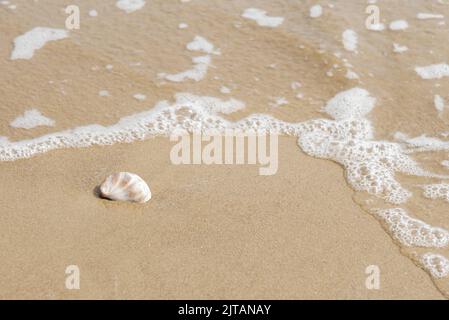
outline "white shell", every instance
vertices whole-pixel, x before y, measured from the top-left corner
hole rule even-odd
[[[124,201],[128,201],[142,203],[146,202],[151,199],[151,192],[149,187],[145,181],[137,175],[132,173],[126,172],[118,172],[120,173],[115,173],[107,177],[105,181],[100,186],[101,195],[106,198],[113,200]]]

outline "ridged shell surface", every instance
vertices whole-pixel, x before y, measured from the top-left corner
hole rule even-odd
[[[109,175],[105,180],[100,186],[101,196],[112,200],[121,201],[126,201],[142,203],[146,202],[151,199],[151,192],[149,187],[145,181],[137,175],[132,173],[126,172],[120,172]]]

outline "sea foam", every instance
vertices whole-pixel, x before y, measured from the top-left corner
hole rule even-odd
[[[128,143],[156,136],[166,136],[178,132],[205,132],[224,133],[228,130],[255,131],[262,133],[284,134],[297,137],[298,146],[307,154],[314,157],[333,160],[343,166],[348,183],[354,190],[363,191],[395,204],[405,203],[412,194],[395,179],[396,172],[420,176],[436,176],[420,168],[418,164],[408,156],[400,143],[373,140],[373,130],[371,122],[367,119],[377,100],[364,89],[356,87],[339,93],[329,100],[324,109],[331,119],[317,119],[296,123],[289,123],[265,114],[254,114],[235,122],[226,119],[223,116],[246,108],[244,102],[231,98],[227,100],[184,93],[177,93],[173,102],[160,101],[150,110],[124,117],[112,126],[90,125],[45,135],[30,140],[11,141],[6,138],[0,139],[0,161],[10,161],[26,158],[55,149],[71,147],[75,148],[118,143]],[[413,218],[402,208],[375,211],[376,216],[385,224],[388,231],[397,241],[406,246],[434,247],[438,248],[447,246],[449,239],[449,233],[444,229],[431,226],[420,220]],[[441,197],[445,192],[438,192],[436,196]]]
[[[421,78],[429,80],[430,79],[440,79],[444,77],[449,77],[449,65],[445,63],[441,63],[439,64],[435,64],[427,66],[417,67],[416,66],[415,70]]]
[[[420,220],[410,217],[404,209],[400,208],[391,208],[393,209],[379,210],[374,210],[375,215],[385,223],[387,228],[395,239],[406,246],[432,247],[437,248],[446,247],[449,242],[449,233],[447,230],[440,228],[431,226]]]
[[[266,27],[276,27],[282,24],[285,18],[281,17],[276,17],[268,16],[266,11],[260,9],[254,8],[249,8],[243,11],[242,17],[256,21],[258,25]]]
[[[310,17],[313,18],[317,18],[321,16],[323,12],[323,9],[321,5],[315,5],[310,8]]]
[[[123,10],[127,13],[131,13],[135,11],[139,10],[143,8],[146,2],[147,1],[141,0],[119,0],[116,2],[116,6],[120,9]]]
[[[22,59],[31,59],[33,56],[35,51],[42,48],[47,42],[52,41],[60,40],[68,37],[68,33],[67,30],[42,27],[37,27],[14,39],[14,49],[12,53],[10,58],[11,60]]]
[[[434,98],[434,105],[438,112],[440,113],[444,111],[445,107],[445,102],[443,98],[439,95],[435,95]]]
[[[24,112],[24,115],[18,117],[13,120],[10,124],[11,127],[18,128],[31,129],[40,126],[54,126],[55,121],[42,115],[41,112],[36,109],[31,109]]]
[[[221,54],[219,50],[215,49],[214,45],[207,40],[203,37],[199,36],[195,36],[194,40],[187,44],[186,48],[191,51],[207,53],[207,55],[192,57],[193,67],[185,71],[173,74],[161,73],[158,74],[159,77],[174,82],[182,82],[188,79],[196,81],[202,80],[206,75],[210,66],[212,59],[212,54],[217,55]]]
[[[393,51],[396,53],[401,53],[405,52],[409,50],[407,46],[405,46],[395,43],[393,43]]]
[[[348,29],[342,33],[342,41],[345,49],[348,51],[356,52],[357,51],[358,39],[357,33],[354,30]]]
[[[397,20],[392,22],[391,22],[389,26],[390,30],[397,31],[406,30],[409,26],[407,21],[405,20]]]
[[[424,185],[423,187],[424,191],[424,195],[426,198],[433,199],[442,199],[448,202],[449,202],[449,184],[445,183],[440,183],[442,184],[436,184]]]
[[[28,140],[14,142],[4,141],[0,143],[0,161],[10,161],[28,157],[55,149],[69,147],[86,147],[94,145],[108,145],[121,142],[131,142],[159,135],[170,135],[173,131],[184,130],[191,132],[198,130],[216,130],[220,132],[229,129],[254,130],[296,136],[301,149],[311,156],[328,159],[338,162],[344,167],[347,181],[355,190],[364,191],[393,203],[405,203],[412,193],[403,187],[395,178],[396,172],[422,176],[431,176],[433,175],[421,169],[417,163],[407,155],[399,143],[373,140],[373,129],[370,121],[366,118],[374,106],[376,100],[363,88],[354,88],[338,94],[328,102],[324,110],[334,119],[318,119],[295,123],[284,122],[266,114],[255,114],[235,122],[224,119],[221,115],[237,111],[245,107],[244,103],[234,99],[224,101],[217,98],[196,96],[188,93],[175,94],[175,102],[160,101],[153,109],[125,117],[113,125],[106,127],[98,125],[91,125],[54,133]]]
[[[418,13],[417,16],[417,18],[422,20],[433,19],[444,19],[444,15],[439,14],[425,13]]]
[[[431,253],[427,253],[423,255],[422,254],[421,261],[422,265],[433,277],[438,278],[443,278],[449,275],[449,260],[445,257],[439,254]]]

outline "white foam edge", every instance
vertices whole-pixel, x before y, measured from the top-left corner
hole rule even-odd
[[[449,260],[445,256],[435,253],[429,252],[422,255],[420,261],[424,269],[428,271],[434,278],[446,278],[449,274]]]
[[[410,217],[407,211],[401,207],[381,210],[377,209],[372,210],[376,217],[380,219],[386,226],[393,237],[402,244],[406,246],[428,247],[439,248],[446,247],[449,242],[449,232],[443,228],[431,226],[424,222],[418,219]]]
[[[198,130],[217,130],[222,132],[227,129],[254,130],[294,136],[298,138],[298,144],[305,153],[315,157],[334,160],[344,167],[347,180],[353,189],[367,192],[395,204],[405,202],[412,195],[395,180],[395,173],[400,172],[411,175],[428,175],[414,160],[407,156],[399,143],[373,140],[373,131],[370,121],[365,118],[373,106],[374,100],[365,89],[353,88],[338,94],[329,101],[325,109],[336,120],[326,119],[316,119],[298,123],[288,123],[264,114],[254,114],[235,122],[231,122],[219,115],[233,112],[244,108],[244,103],[234,99],[224,101],[217,98],[196,96],[188,93],[179,93],[175,95],[175,102],[160,101],[153,109],[122,118],[116,124],[109,126],[91,125],[46,135],[32,139],[13,142],[4,139],[0,144],[0,160],[9,161],[28,157],[55,149],[70,147],[87,147],[93,145],[110,145],[116,143],[131,142],[159,135],[170,135],[173,131],[184,130],[191,132]]]
[[[175,95],[176,102],[171,105],[166,101],[158,102],[153,109],[121,118],[117,123],[110,126],[105,126],[94,124],[44,135],[33,139],[12,142],[5,138],[0,141],[0,161],[11,161],[22,158],[28,158],[36,154],[43,153],[55,149],[73,147],[86,147],[94,145],[111,145],[115,143],[129,143],[138,140],[142,140],[152,136],[170,134],[171,130],[177,127],[175,123],[171,124],[169,119],[162,119],[164,113],[174,112],[182,107],[194,111],[203,116],[214,115],[218,113],[228,114],[244,108],[246,104],[232,98],[226,101],[211,97],[200,97],[185,93],[179,93]],[[197,128],[202,128],[198,124]],[[222,122],[228,122],[223,119]]]

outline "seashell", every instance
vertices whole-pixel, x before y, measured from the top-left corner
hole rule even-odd
[[[120,173],[115,173],[107,177],[104,182],[100,185],[101,196],[113,200],[122,201],[126,201],[142,203],[146,202],[151,199],[151,192],[149,187],[145,181],[137,175],[132,173],[126,172],[118,172]]]

